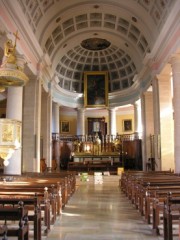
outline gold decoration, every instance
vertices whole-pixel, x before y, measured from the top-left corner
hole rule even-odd
[[[23,86],[27,83],[29,79],[28,78],[23,72],[18,70],[19,69],[3,69],[1,70],[0,68],[0,87],[18,86]]]
[[[14,125],[13,125],[10,123],[2,125],[2,142],[12,142],[13,140],[13,131]]]
[[[14,46],[11,39],[8,39],[5,44],[4,49],[4,55],[7,59],[6,60],[7,63],[10,63],[15,64],[16,62],[16,54],[15,56],[16,50],[16,43],[17,39],[21,40],[20,39],[18,35],[18,31],[15,31],[17,32],[12,34],[15,36],[15,41]]]
[[[27,83],[29,79],[28,78],[23,71],[23,67],[25,62],[24,59],[16,54],[16,42],[18,38],[19,40],[18,31],[15,32],[17,33],[13,33],[15,37],[15,40],[14,45],[11,39],[8,39],[5,44],[4,47],[4,57],[3,62],[0,68],[0,92],[2,92],[6,89],[5,88],[12,86],[23,86]]]
[[[11,157],[13,153],[16,149],[20,148],[21,144],[21,122],[16,120],[3,118],[1,119],[0,120],[0,158],[4,159],[6,166],[8,163],[8,159],[11,158]]]
[[[6,90],[5,87],[0,87],[0,93],[4,92]]]

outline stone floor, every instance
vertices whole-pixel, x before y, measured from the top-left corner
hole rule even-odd
[[[143,218],[127,199],[120,191],[118,187],[118,182],[119,178],[118,176],[108,177],[108,176],[104,178],[103,184],[94,184],[93,177],[92,175],[89,182],[80,182],[78,177],[77,180],[77,189],[76,191],[65,208],[61,217],[57,221],[46,239],[49,240],[129,240],[133,239],[138,240],[143,240],[147,239],[152,240],[162,240],[163,236],[154,236],[152,233],[152,229],[150,225],[146,224]]]

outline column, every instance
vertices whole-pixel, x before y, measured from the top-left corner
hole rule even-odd
[[[52,107],[52,132],[54,137],[53,138],[53,155],[52,160],[56,162],[58,169],[60,169],[60,153],[59,136],[59,126],[60,122],[59,115],[59,107],[58,103],[53,102]]]
[[[29,79],[30,77],[29,83],[25,86],[24,91],[23,117],[23,150],[22,148],[23,154],[23,171],[28,172],[40,172],[40,151],[41,129],[41,90],[42,92],[41,78],[38,76],[30,76]]]
[[[116,108],[110,108],[109,111],[109,135],[111,135],[115,136],[117,132],[116,129]]]
[[[81,108],[77,109],[77,135],[85,135],[85,110],[84,108]]]
[[[22,121],[22,107],[23,91],[23,87],[9,87],[8,90],[7,99],[6,118],[20,120],[18,121]],[[20,175],[22,171],[22,150],[21,148],[17,150],[16,149],[12,156],[9,160],[9,165],[5,167],[4,168],[4,173],[7,174],[18,174]]]
[[[140,138],[141,138],[142,134],[142,129],[141,114],[141,101],[139,100],[135,102],[134,105],[134,132],[137,133]]]
[[[138,107],[137,103],[134,103],[134,132],[137,133],[138,131]]]
[[[159,101],[160,111],[160,135],[158,141],[157,139],[158,151],[161,158],[161,170],[165,170],[174,169],[174,122],[173,117],[172,98],[172,92],[171,69],[170,67],[168,72],[166,67],[166,72],[164,72],[157,76],[159,85],[159,95],[160,103]]]
[[[154,77],[152,81],[153,95],[153,103],[154,127],[154,147],[153,145],[154,151],[154,156],[153,156],[155,160],[155,169],[159,171],[161,170],[161,162],[160,145],[160,110],[159,93],[159,85],[157,77]]]
[[[180,106],[179,108],[180,104],[180,54],[176,54],[171,60],[172,73],[173,81],[173,96],[174,116],[174,148],[175,166],[175,171],[176,173],[180,173]]]
[[[146,163],[147,155],[146,140],[146,121],[145,106],[145,96],[143,93],[141,96],[141,114],[142,130],[142,154],[143,168],[144,172],[146,169]]]
[[[52,101],[51,88],[50,86],[49,92],[43,92],[42,95],[42,102],[41,121],[41,134],[43,147],[43,159],[44,157],[47,165],[48,171],[51,171],[52,169]]]

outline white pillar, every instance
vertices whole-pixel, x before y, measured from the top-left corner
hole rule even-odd
[[[52,156],[53,160],[55,160],[59,170],[60,166],[60,153],[59,136],[59,126],[60,122],[59,113],[59,107],[58,103],[53,102],[52,107],[52,133],[54,133],[56,137],[57,138],[53,138],[53,143],[52,141],[53,147],[53,152]]]
[[[116,127],[116,109],[114,108],[110,108],[109,111],[109,135],[114,135],[115,136],[117,132]]]
[[[84,108],[81,108],[77,109],[77,135],[85,135],[85,110]]]
[[[153,78],[152,82],[153,94],[153,106],[154,124],[154,147],[153,145],[154,151],[155,165],[155,169],[160,171],[161,169],[161,160],[160,147],[159,143],[160,145],[160,110],[159,93],[159,83],[157,78]]]
[[[146,120],[145,105],[145,96],[143,93],[141,96],[141,115],[142,121],[141,119],[142,125],[142,156],[143,166],[143,170],[146,170],[146,164],[147,154],[146,139]]]
[[[173,92],[174,98],[173,96],[174,112],[174,146],[175,164],[175,171],[176,173],[180,173],[180,106],[179,108],[180,104],[180,55],[175,55],[171,60],[172,71],[173,83]]]
[[[58,103],[53,102],[52,107],[52,133],[58,133],[59,135],[59,120],[60,122],[59,115],[59,107]]]
[[[8,88],[7,103],[6,114],[6,118],[20,120],[18,121],[22,121],[22,107],[23,91],[23,87],[10,87]],[[4,173],[7,174],[18,174],[20,175],[22,171],[22,153],[21,148],[17,150],[16,149],[12,156],[9,160],[9,164],[8,166],[4,168]]]
[[[42,113],[41,117],[42,121],[41,122],[41,133],[43,145],[43,159],[44,157],[47,165],[47,167],[50,171],[51,170],[52,164],[52,98],[51,91],[49,90],[50,91],[49,93],[45,93],[45,91],[42,95]]]
[[[134,132],[137,133],[138,133],[138,104],[136,103],[134,103]]]

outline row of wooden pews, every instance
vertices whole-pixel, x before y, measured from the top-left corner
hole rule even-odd
[[[60,216],[62,212],[68,201],[75,191],[76,187],[76,180],[75,173],[71,172],[62,172],[42,173],[28,173],[21,175],[16,175],[12,176],[6,175],[1,175],[0,182],[0,211],[8,211],[16,209],[19,209],[19,203],[21,203],[21,207],[27,211],[28,211],[28,220],[26,225],[28,226],[28,231],[33,233],[33,240],[41,240],[43,235],[47,235],[58,216]],[[12,236],[11,229],[12,222],[13,218],[13,213],[8,218],[8,223],[5,212],[0,218],[0,226],[3,226],[2,231],[0,227],[0,236],[4,236],[4,240],[7,239],[5,236]],[[19,236],[18,239],[29,239],[29,233],[22,236]],[[20,218],[19,221],[23,221]]]
[[[177,175],[170,171],[157,171],[153,172],[133,171],[127,171],[122,174],[119,185],[121,190],[127,197],[144,218],[147,223],[152,225],[152,233],[159,235],[162,228],[163,235],[165,240],[172,240],[175,235],[179,234],[180,230],[180,176]],[[180,240],[180,234],[179,237]]]

